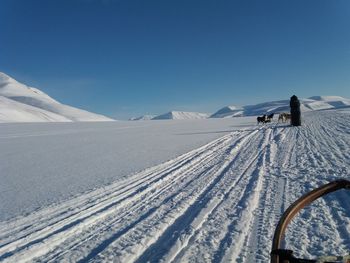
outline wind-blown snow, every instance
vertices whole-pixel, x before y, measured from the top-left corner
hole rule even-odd
[[[169,119],[176,120],[180,120],[199,119],[205,119],[209,117],[209,115],[205,113],[191,112],[176,111],[172,111],[155,117],[151,120],[164,120]]]
[[[217,138],[213,141],[161,164],[128,176],[71,199],[40,209],[26,216],[9,219],[0,223],[0,261],[9,262],[25,261],[48,262],[108,262],[269,262],[269,258],[274,228],[283,211],[300,196],[317,187],[336,179],[350,177],[350,112],[346,110],[304,112],[302,127],[292,127],[274,122],[266,125],[255,125],[254,118],[217,119],[182,122],[171,121],[141,123],[156,127],[152,131],[159,131],[160,125],[168,125],[169,130],[153,134],[153,142],[177,145],[181,140],[167,137],[162,141],[161,133],[179,134],[178,126],[188,125],[181,138],[189,137],[190,141],[202,134],[210,134]],[[143,158],[147,158],[152,151],[142,143],[152,139],[151,134],[137,141],[132,140],[145,133],[145,128],[138,127],[139,123],[133,122],[134,129],[125,128],[124,136],[115,131],[122,139],[114,141],[105,127],[85,124],[83,129],[74,129],[70,124],[58,134],[53,127],[46,127],[41,135],[36,125],[26,127],[8,125],[0,128],[8,131],[0,139],[2,156],[0,160],[7,159],[7,166],[1,165],[2,187],[0,193],[2,197],[24,198],[12,195],[14,191],[20,193],[31,188],[24,185],[16,189],[16,184],[23,167],[18,167],[18,159],[30,163],[45,170],[44,153],[51,159],[54,171],[63,172],[55,182],[63,181],[62,186],[63,192],[69,191],[69,173],[73,176],[76,172],[71,162],[63,168],[63,164],[54,161],[72,152],[79,153],[74,161],[81,169],[91,173],[93,166],[83,166],[89,162],[102,163],[92,172],[99,178],[99,169],[104,167],[103,159],[119,160],[108,149],[103,156],[99,149],[109,146],[117,148],[122,141],[138,145],[134,150],[123,147],[129,153],[144,149]],[[297,215],[287,230],[285,247],[293,250],[297,256],[311,258],[325,254],[344,255],[349,253],[350,241],[350,191],[340,191],[318,201]],[[218,138],[221,132],[218,125],[212,132],[204,129],[211,123],[229,125],[231,131]],[[140,158],[130,157],[129,166],[137,166]],[[116,174],[118,169],[104,168],[104,173]],[[33,184],[30,178],[35,175],[29,169],[27,181]],[[194,128],[196,123],[202,123],[202,132]],[[87,178],[80,175],[76,179],[83,183]],[[53,175],[45,171],[42,180]],[[43,145],[47,149],[33,148],[33,145]],[[136,133],[131,137],[124,137],[132,131]],[[71,144],[79,138],[78,144]],[[94,136],[96,144],[90,140]],[[89,154],[92,149],[96,154]],[[3,209],[2,214],[8,211]]]
[[[4,73],[0,72],[0,122],[56,122],[79,121],[111,121],[113,120],[104,116],[62,104],[58,102],[43,92],[36,88],[29,87],[18,82]],[[29,109],[29,113],[25,113],[26,109]]]

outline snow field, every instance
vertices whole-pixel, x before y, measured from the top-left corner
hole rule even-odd
[[[43,207],[64,201],[88,191],[105,186],[144,169],[172,159],[193,149],[199,147],[236,129],[248,128],[256,121],[252,118],[245,118],[241,120],[239,118],[234,120],[208,120],[141,122],[71,123],[24,123],[0,124],[0,180],[0,221],[8,219],[15,216],[28,214]]]
[[[323,111],[304,114],[303,126],[297,127],[274,123],[235,130],[203,146],[168,161],[67,201],[41,209],[27,216],[14,218],[0,223],[0,261],[75,262],[268,262],[274,229],[279,218],[289,205],[303,194],[329,181],[341,178],[349,179],[350,155],[350,113],[345,111]],[[349,255],[350,241],[350,193],[345,191],[340,191],[316,202],[299,214],[287,229],[285,247],[294,250],[297,256],[312,258],[325,254],[334,255]]]

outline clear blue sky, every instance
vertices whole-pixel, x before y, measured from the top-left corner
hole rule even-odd
[[[346,0],[265,0],[113,0],[2,0],[0,4],[0,70],[12,76],[23,83],[37,87],[61,102],[121,119],[148,113],[158,114],[171,110],[197,111],[212,112],[225,105],[243,105],[272,100],[289,98],[293,93],[303,98],[315,95],[336,95],[350,97],[350,1]]]

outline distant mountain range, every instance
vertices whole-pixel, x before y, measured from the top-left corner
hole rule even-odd
[[[236,106],[226,106],[211,114],[192,112],[188,112],[172,111],[152,118],[148,118],[148,120],[181,119],[192,119],[215,118],[228,118],[244,116],[254,116],[266,114],[286,112],[290,112],[289,100],[280,100],[278,101],[274,101],[261,103],[253,105],[249,105],[240,107]],[[314,96],[307,99],[300,99],[301,105],[301,109],[303,112],[310,111],[320,110],[341,108],[346,107],[350,107],[350,99],[345,98],[338,96]],[[136,118],[144,120],[143,116]]]
[[[0,122],[69,122],[92,121],[112,121],[114,120],[105,116],[93,113],[60,103],[38,89],[24,85],[5,74],[0,72]],[[289,112],[289,100],[280,100],[239,107],[237,106],[226,106],[211,114],[194,112],[174,111],[159,115],[146,115],[135,118],[129,120],[176,120],[195,119],[218,118],[229,118],[243,116],[253,116],[274,113]],[[350,99],[337,96],[314,96],[307,99],[300,99],[302,112],[309,111],[350,107]]]
[[[113,121],[112,119],[104,116],[62,104],[52,98],[37,88],[29,87],[16,81],[16,80],[5,74],[0,71],[0,122],[69,122],[92,121]]]
[[[253,116],[273,113],[290,112],[289,100],[281,100],[279,101],[274,101],[245,106],[241,107],[231,106],[227,106],[219,110],[210,116],[212,118],[225,118],[241,116]],[[350,107],[350,99],[345,98],[338,96],[314,96],[307,99],[299,99],[301,104],[300,109],[304,112],[309,111],[340,108],[346,107]]]
[[[195,119],[205,119],[209,117],[211,115],[204,113],[193,112],[177,111],[172,111],[159,115],[145,115],[137,117],[132,118],[128,119],[134,121],[141,120],[176,120]]]
[[[144,120],[150,120],[154,118],[155,117],[157,116],[155,115],[142,115],[144,116],[134,117],[130,118],[129,120],[133,121]]]
[[[205,113],[192,112],[176,111],[172,111],[152,118],[152,120],[159,120],[170,119],[177,120],[194,119],[205,119],[209,117],[209,115]]]

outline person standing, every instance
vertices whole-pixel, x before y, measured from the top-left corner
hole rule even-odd
[[[291,116],[291,125],[294,126],[301,126],[301,115],[300,106],[300,102],[297,97],[296,95],[293,95],[290,100]]]

